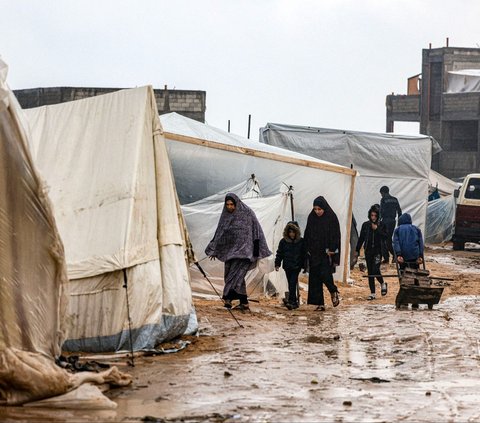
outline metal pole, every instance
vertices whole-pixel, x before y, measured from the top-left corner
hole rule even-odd
[[[210,280],[207,276],[205,272],[198,262],[193,263],[195,264],[204,277],[209,283],[211,286],[213,290],[219,298],[223,301],[222,297],[221,296],[214,286]],[[231,310],[232,309],[227,308],[227,309],[230,313],[240,328],[244,328],[243,327],[237,319]]]
[[[228,133],[230,133],[230,120],[228,120]]]
[[[248,121],[248,128],[247,137],[249,140],[250,136],[251,120],[251,114],[249,114]]]
[[[293,186],[290,186],[289,189],[290,204],[291,210],[291,220],[294,221],[295,221],[294,205],[293,198]]]
[[[127,313],[129,332],[130,349],[131,355],[131,361],[130,365],[135,368],[134,361],[133,344],[132,337],[131,320],[129,306],[128,284],[127,272],[125,268],[121,270],[123,270],[124,282],[123,288],[125,288],[126,298]]]

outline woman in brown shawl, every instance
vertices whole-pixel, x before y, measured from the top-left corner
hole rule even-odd
[[[308,304],[313,304],[318,306],[316,310],[321,311],[325,311],[323,288],[323,284],[325,284],[331,295],[333,307],[338,306],[339,302],[338,290],[334,283],[333,276],[335,272],[335,267],[340,264],[341,241],[340,228],[337,216],[331,208],[325,198],[321,196],[315,199],[313,203],[313,209],[308,217],[304,237],[306,244],[310,270],[309,271],[309,277]]]
[[[261,226],[253,211],[246,205],[233,193],[228,193],[225,198],[224,206],[214,237],[207,246],[205,252],[211,259],[217,258],[225,263],[224,279],[225,283],[223,294],[224,305],[228,308],[232,307],[232,300],[240,299],[239,309],[244,310],[249,309],[245,279],[247,272],[255,266],[257,260],[268,256],[272,254],[268,247]]]

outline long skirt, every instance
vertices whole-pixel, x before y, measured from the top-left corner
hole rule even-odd
[[[245,277],[252,264],[249,259],[232,259],[225,262],[224,280],[225,284],[223,292],[223,299],[233,300],[238,299],[244,304],[248,303],[247,296]]]
[[[338,291],[338,290],[334,283],[331,265],[330,265],[328,257],[325,255],[317,265],[311,267],[309,273],[309,283],[307,304],[319,305],[324,305],[324,300],[323,285],[325,284],[328,290],[331,294]]]

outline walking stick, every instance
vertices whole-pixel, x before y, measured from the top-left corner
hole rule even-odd
[[[131,353],[131,361],[129,364],[133,367],[135,367],[134,363],[134,359],[133,344],[132,339],[131,318],[130,313],[129,306],[128,283],[127,272],[125,268],[121,270],[123,270],[124,282],[123,288],[125,288],[126,298],[127,313],[129,332],[130,351]]]
[[[194,263],[197,267],[203,276],[209,283],[213,290],[219,298],[223,301],[222,297],[221,296],[212,283],[208,277],[203,269],[198,262],[199,261],[194,262]],[[227,309],[240,328],[244,328],[243,327],[237,319],[230,308],[227,308]]]

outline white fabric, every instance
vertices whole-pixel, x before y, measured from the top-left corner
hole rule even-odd
[[[270,250],[274,253],[283,234],[283,229],[286,223],[289,200],[285,192],[269,197],[253,196],[253,190],[248,188],[250,181],[227,189],[219,193],[199,201],[181,206],[187,224],[192,245],[197,254],[197,258],[201,266],[207,273],[210,280],[219,293],[223,290],[223,276],[224,268],[223,263],[217,260],[213,261],[207,259],[204,251],[212,237],[212,231],[205,231],[205,228],[216,228],[219,218],[224,206],[225,194],[231,192],[237,194],[255,213],[263,229]],[[249,295],[257,293],[267,294],[267,281],[270,280],[277,292],[283,293],[289,289],[284,273],[274,274],[274,254],[270,258],[266,258],[247,274],[246,280],[247,284],[247,291]],[[192,266],[191,272],[192,280],[192,288],[195,294],[214,294],[214,291],[196,267]]]
[[[8,66],[0,59],[0,355],[11,349],[38,353],[52,358],[60,353],[60,347],[63,336],[62,317],[64,309],[62,290],[63,283],[67,280],[63,246],[58,234],[50,203],[45,194],[44,185],[34,165],[21,116],[22,111],[6,82]],[[15,370],[7,366],[4,370],[7,374]],[[0,375],[0,386],[3,385],[2,375]],[[3,395],[0,391],[0,401]]]
[[[430,168],[429,177],[429,191],[432,192],[435,188],[438,189],[440,195],[445,196],[449,196],[447,195],[453,194],[454,190],[458,188],[461,185],[457,183],[435,171]]]
[[[152,348],[156,343],[180,334],[177,329],[170,333],[165,330],[166,316],[188,318],[191,310],[191,294],[188,269],[185,259],[186,244],[170,165],[151,87],[141,87],[77,101],[27,110],[35,151],[35,159],[48,183],[60,232],[64,241],[68,268],[70,297],[68,312],[70,346],[82,347],[91,351],[125,348],[128,323],[122,269],[127,269],[130,311],[135,332],[135,349]],[[147,340],[145,333],[156,333],[159,338]]]
[[[347,131],[269,123],[260,130],[260,140],[266,143],[326,160],[346,166],[351,166],[360,172],[357,178],[353,210],[358,223],[366,217],[371,204],[380,203],[381,197],[379,191],[383,185],[388,185],[391,195],[398,198],[403,212],[409,212],[412,216],[413,222],[423,230],[425,229],[425,222],[432,152],[438,151],[438,144],[429,136],[407,136]]]
[[[463,69],[465,70],[453,71],[449,71],[448,74],[447,89],[447,93],[480,92],[480,69]]]
[[[305,228],[307,216],[312,209],[313,200],[320,195],[325,196],[338,216],[342,233],[342,248],[349,248],[349,242],[346,237],[350,224],[348,220],[350,195],[353,175],[341,173],[346,168],[303,155],[242,138],[176,114],[172,113],[160,116],[164,130],[178,194],[182,204],[190,203],[218,193],[247,180],[254,174],[259,183],[262,194],[267,197],[279,193],[279,187],[285,184],[294,188],[295,219],[299,222],[301,229]],[[266,158],[244,153],[242,147],[282,157],[285,161]],[[347,276],[344,272],[344,254],[342,254],[342,261],[334,276],[336,280],[345,281]],[[198,144],[180,141],[168,134],[190,137],[200,140]],[[216,226],[204,226],[205,237],[213,237]],[[322,164],[339,171],[313,168],[311,164]],[[203,140],[210,141],[215,148],[200,144]],[[223,146],[238,148],[238,151],[224,151]],[[299,159],[299,164],[294,164],[287,160]],[[288,214],[287,221],[292,217]]]

